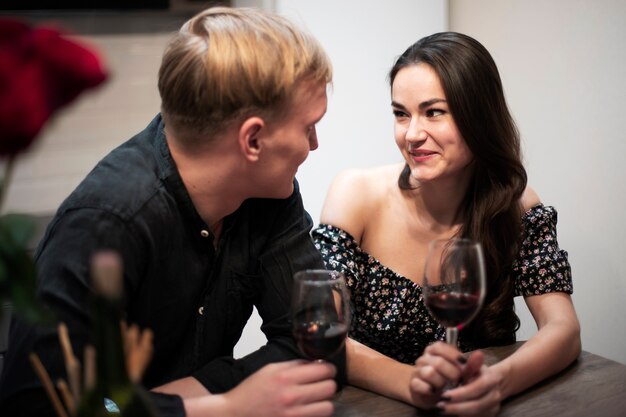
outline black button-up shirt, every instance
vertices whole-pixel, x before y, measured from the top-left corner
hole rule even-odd
[[[311,218],[304,210],[297,184],[288,199],[249,199],[235,212],[224,219],[222,234],[216,246],[208,226],[198,215],[186,190],[167,146],[161,117],[157,116],[145,130],[113,151],[103,159],[59,208],[37,250],[36,259],[39,272],[38,294],[58,315],[58,319],[68,324],[75,352],[82,352],[89,329],[89,258],[98,249],[114,249],[122,255],[124,265],[126,320],[154,330],[154,356],[144,376],[144,384],[148,389],[185,376],[194,376],[213,394],[226,391],[267,363],[300,357],[291,334],[289,315],[292,276],[298,269],[323,268],[323,263],[310,238]],[[2,399],[40,386],[27,360],[27,351],[36,350],[54,379],[65,374],[57,336],[54,330],[38,330],[19,322],[14,322],[9,339],[9,350],[0,387]],[[260,349],[239,360],[232,359],[233,350],[252,311],[255,305],[263,321],[262,329],[269,342]],[[163,413],[182,414],[182,406],[178,397],[155,396]]]

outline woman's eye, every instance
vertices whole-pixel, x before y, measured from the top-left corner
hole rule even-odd
[[[438,109],[428,109],[426,112],[426,116],[429,117],[433,117],[442,115],[446,112],[444,110]]]
[[[397,110],[392,110],[394,117],[398,118],[403,117],[407,116],[406,115],[403,111]]]

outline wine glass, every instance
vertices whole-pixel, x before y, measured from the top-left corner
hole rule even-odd
[[[423,288],[423,295],[425,304],[433,318],[446,328],[446,342],[457,346],[458,332],[474,318],[482,306],[484,300],[486,288],[486,282],[483,251],[480,243],[469,239],[434,240],[430,243],[425,265]]]
[[[294,287],[292,301],[292,315],[293,333],[298,346],[303,355],[312,360],[326,360],[331,358],[339,352],[344,345],[350,322],[350,313],[348,295],[346,288],[345,278],[341,272],[311,269],[297,272],[294,276]]]

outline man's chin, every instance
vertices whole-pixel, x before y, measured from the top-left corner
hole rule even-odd
[[[277,187],[276,192],[274,197],[271,198],[281,199],[285,199],[288,198],[293,194],[294,190],[293,179],[289,185],[290,186],[281,187],[279,190]]]
[[[290,182],[276,185],[274,188],[269,188],[264,189],[261,195],[257,195],[258,198],[279,199],[284,199],[288,198],[293,194],[294,190],[294,184],[296,178],[292,177]]]
[[[293,194],[294,190],[293,182],[290,187],[286,190],[284,194],[276,198],[284,199],[288,198]]]

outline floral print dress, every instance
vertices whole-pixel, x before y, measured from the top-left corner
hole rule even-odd
[[[421,286],[389,269],[361,249],[353,237],[342,229],[326,224],[321,224],[311,232],[317,248],[321,253],[328,269],[344,272],[351,295],[352,322],[349,337],[401,362],[414,363],[428,345],[438,340],[445,340],[445,329],[432,318],[424,304]],[[540,204],[527,211],[522,218],[523,237],[519,257],[513,262],[512,277],[515,281],[516,295],[529,296],[553,292],[572,293],[571,271],[567,252],[559,249],[556,234],[557,212],[553,207]],[[460,336],[459,341],[461,350],[473,349]]]

